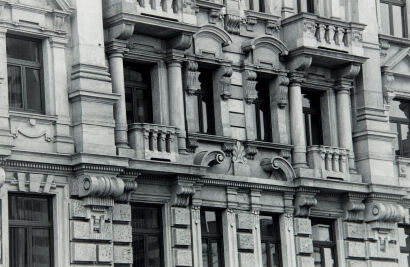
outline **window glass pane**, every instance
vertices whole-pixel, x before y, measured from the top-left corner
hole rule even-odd
[[[388,4],[384,3],[380,3],[380,9],[381,23],[381,27],[382,33],[389,35],[390,35],[390,19],[389,8]]]
[[[144,236],[140,235],[134,235],[133,238],[133,245],[132,243],[133,249],[133,259],[134,263],[133,266],[136,267],[145,267],[144,262]]]
[[[32,259],[33,267],[49,267],[50,265],[50,230],[46,229],[32,229]]]
[[[26,267],[27,265],[27,233],[25,228],[10,228],[10,232],[9,230],[10,235],[9,239],[10,249],[10,267]]]
[[[25,68],[26,73],[26,84],[27,104],[27,108],[30,110],[40,111],[42,110],[41,105],[42,107],[41,102],[42,99],[41,92],[40,71],[36,69]]]
[[[158,208],[144,207],[139,207],[133,206],[132,209],[132,227],[136,229],[159,229],[160,227],[160,209]]]
[[[204,233],[212,233],[216,234],[219,233],[219,227],[217,217],[217,215],[215,211],[201,211],[201,231]]]
[[[256,113],[257,135],[258,140],[270,142],[272,140],[271,131],[271,120],[270,101],[269,84],[269,80],[265,79],[258,79],[256,87],[257,96],[257,100],[255,101]]]
[[[317,223],[313,223],[312,221],[312,230],[313,240],[316,241],[332,241],[331,225],[327,224]]]
[[[272,262],[270,266],[271,267],[279,267],[280,265],[280,256],[279,246],[278,246],[275,244],[269,244],[270,253]]]
[[[208,255],[208,247],[207,240],[202,240],[202,253],[203,267],[208,267],[208,260],[209,262]]]
[[[322,267],[321,253],[321,249],[318,247],[314,247],[314,255],[313,253],[315,267]]]
[[[260,218],[260,226],[262,239],[264,237],[270,237],[274,236],[274,231],[277,229],[274,229],[274,224],[272,216],[267,216],[261,215]]]
[[[392,18],[393,22],[394,36],[399,37],[404,37],[403,30],[403,21],[404,17],[403,16],[402,8],[403,7],[399,6],[392,5],[392,10],[393,16]]]
[[[333,267],[335,263],[334,260],[334,256],[333,249],[329,248],[325,248],[323,249],[325,265],[327,267]]]
[[[12,220],[30,221],[39,223],[43,223],[46,226],[50,219],[49,216],[49,203],[48,199],[40,198],[33,198],[18,196],[10,196],[9,203],[9,219]]]
[[[17,66],[8,65],[8,76],[9,98],[9,104],[11,108],[23,108],[23,100],[22,85],[21,68]]]
[[[198,96],[199,104],[198,102],[199,114],[199,120],[200,132],[210,134],[215,134],[214,116],[213,97],[213,71],[206,69],[199,69],[200,74],[198,78],[201,86],[200,96]]]
[[[159,267],[161,264],[161,260],[160,253],[161,255],[160,249],[161,245],[160,238],[157,236],[147,236],[147,250],[148,248],[147,254],[148,262],[148,266],[153,267]]]
[[[212,267],[218,267],[220,266],[219,259],[219,247],[218,242],[214,241],[211,244],[212,260]]]
[[[16,38],[9,36],[8,36],[6,41],[7,45],[7,56],[11,58],[24,60],[36,62],[40,62],[40,56],[39,58],[40,50],[40,42],[37,41],[24,39]]]

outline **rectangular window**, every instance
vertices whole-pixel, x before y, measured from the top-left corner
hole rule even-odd
[[[42,79],[42,67],[41,44],[41,40],[11,35],[7,35],[6,39],[7,61],[9,100],[10,109],[31,112],[41,113],[44,109],[44,101]]]
[[[382,33],[398,37],[407,37],[406,28],[405,0],[381,0],[380,5],[381,27]]]
[[[257,94],[257,98],[255,102],[255,108],[257,135],[257,140],[269,142],[273,141],[272,140],[272,134],[270,102],[269,84],[269,80],[263,79],[258,79],[256,87]]]
[[[399,226],[398,229],[398,234],[400,250],[400,261],[401,265],[399,266],[409,266],[410,262],[410,226]]]
[[[302,102],[305,121],[306,143],[308,146],[315,145],[322,145],[323,143],[322,123],[321,114],[320,94],[308,91],[302,91],[303,97]]]
[[[248,9],[253,11],[260,12],[264,13],[265,11],[265,1],[263,0],[247,0],[246,3]]]
[[[132,205],[132,234],[133,256],[134,261],[133,264],[134,267],[162,267],[163,263],[162,224],[161,207],[145,205]]]
[[[198,105],[199,127],[199,131],[202,133],[214,135],[215,133],[214,107],[213,105],[214,101],[213,98],[213,72],[212,70],[200,68],[198,71],[200,72],[199,79],[201,86],[200,92],[198,94]]]
[[[311,219],[312,229],[312,233],[314,252],[314,259],[315,267],[337,267],[336,250],[336,244],[334,236],[334,229],[332,221],[316,219]]]
[[[152,108],[152,100],[150,76],[149,68],[146,66],[137,65],[133,64],[125,64],[124,67],[125,95],[127,123],[153,123]]]
[[[51,200],[49,197],[37,195],[27,195],[9,194],[9,229],[10,267],[48,267],[53,266],[53,238],[52,240],[53,232],[52,211]]]
[[[409,126],[409,121],[406,115],[410,115],[410,107],[409,102],[402,100],[396,100],[396,99],[391,102],[390,113],[390,124],[392,131],[397,133],[397,137],[394,142],[395,152],[397,156],[406,157],[410,157]]]
[[[303,12],[312,13],[313,15],[314,11],[314,0],[298,0],[297,3],[298,11],[299,13]],[[306,11],[304,11],[304,8],[302,8],[305,4],[306,6]]]
[[[221,225],[221,213],[217,211],[207,210],[201,210],[201,225],[202,245],[202,249],[203,267],[223,267],[223,247],[222,249],[223,239]]]
[[[262,267],[281,267],[281,259],[280,254],[281,256],[280,241],[280,233],[278,219],[276,216],[266,215],[260,215],[260,228],[261,238],[262,260]]]

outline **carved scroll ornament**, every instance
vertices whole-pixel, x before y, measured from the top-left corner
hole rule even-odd
[[[206,167],[215,165],[219,164],[223,162],[225,158],[225,156],[224,152],[217,150],[213,151],[202,151],[196,154],[194,158],[194,164],[197,165]]]
[[[268,158],[263,158],[261,161],[260,165],[265,172],[271,173],[276,170],[280,170],[284,173],[287,180],[293,180],[296,176],[295,172],[291,164],[285,159],[281,157],[274,157],[270,159]]]

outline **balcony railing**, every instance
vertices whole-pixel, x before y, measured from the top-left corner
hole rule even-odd
[[[128,134],[130,147],[136,150],[136,159],[158,160],[176,162],[178,155],[177,127],[154,124],[140,123],[129,124]]]
[[[319,178],[327,178],[346,179],[349,177],[348,150],[340,148],[327,146],[320,146],[317,145],[313,146],[309,146],[307,150],[307,157],[308,163],[310,168],[315,170],[315,176]]]
[[[360,56],[363,55],[362,40],[362,32],[364,29],[364,25],[357,23],[340,21],[340,20],[325,18],[312,14],[302,13],[283,20],[282,24],[284,36],[284,40],[290,51],[300,47],[321,48],[336,50],[343,52],[347,52],[351,54]]]

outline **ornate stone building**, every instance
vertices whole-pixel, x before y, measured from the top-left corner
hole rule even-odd
[[[409,267],[410,239],[409,211],[410,207],[410,42],[408,38],[410,5],[404,0],[52,0],[0,0],[0,216],[0,266],[21,267],[75,266],[194,267]]]

